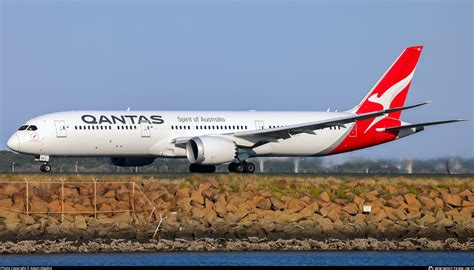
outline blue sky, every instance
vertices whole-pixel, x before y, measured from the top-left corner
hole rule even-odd
[[[4,149],[7,138],[23,122],[34,116],[55,111],[93,109],[174,110],[304,110],[349,109],[358,102],[406,46],[425,45],[406,104],[431,100],[432,104],[402,113],[402,119],[411,122],[417,122],[457,118],[473,119],[473,1],[207,1],[1,1],[0,149]],[[388,158],[457,156],[473,157],[474,121],[428,128],[423,132],[396,142],[339,156],[343,158],[360,157]]]

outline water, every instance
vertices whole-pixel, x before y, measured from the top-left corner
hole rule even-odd
[[[0,255],[0,266],[7,266],[117,266],[121,265],[128,266],[218,266],[244,266],[248,265],[259,266],[273,266],[277,265],[288,266],[306,266],[323,265],[327,266],[340,265],[354,265],[365,266],[369,265],[392,266],[474,266],[474,252],[434,251],[324,251],[298,252],[286,252],[163,252],[141,253],[100,253],[40,254]]]

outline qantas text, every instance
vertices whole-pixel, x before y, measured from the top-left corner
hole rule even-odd
[[[82,115],[81,118],[84,123],[91,124],[129,124],[127,123],[136,124],[146,123],[151,124],[163,124],[164,122],[161,116],[156,115],[152,115],[148,117],[143,115],[112,115],[108,116],[104,115],[97,116],[91,115]]]

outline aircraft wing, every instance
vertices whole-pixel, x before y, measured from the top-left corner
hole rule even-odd
[[[454,120],[448,120],[442,121],[428,122],[415,124],[411,124],[399,126],[384,128],[379,128],[375,129],[379,132],[390,131],[396,131],[404,129],[409,129],[416,128],[414,129],[424,128],[425,126],[429,126],[443,124],[455,122],[468,121],[464,119],[456,119]]]
[[[393,112],[405,110],[428,104],[430,102],[425,102],[409,106],[393,108],[379,111],[361,114],[349,114],[346,116],[336,118],[298,124],[281,127],[249,131],[237,132],[233,134],[236,137],[245,139],[256,138],[263,138],[257,140],[261,142],[266,141],[267,142],[290,138],[293,134],[304,133],[315,134],[315,130],[323,129],[332,126],[340,126],[345,128],[344,124],[350,123],[362,120],[373,118]]]

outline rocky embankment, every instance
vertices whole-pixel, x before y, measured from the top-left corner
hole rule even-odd
[[[64,185],[57,176],[44,176],[40,179],[29,179],[27,197],[26,184],[13,181],[24,181],[24,177],[6,179],[0,185],[0,240],[3,253],[30,251],[36,252],[117,251],[118,245],[122,251],[175,250],[283,250],[346,249],[405,250],[416,249],[438,250],[474,250],[473,240],[474,236],[474,183],[472,178],[443,177],[422,179],[398,177],[344,177],[340,179],[333,177],[298,177],[282,176],[232,175],[195,175],[185,179],[161,180],[150,178],[103,176],[94,184],[89,176],[63,176]],[[371,213],[363,213],[364,206],[371,206]]]

